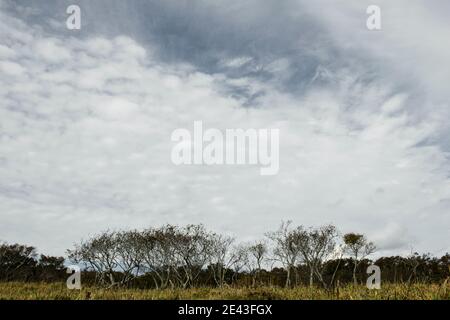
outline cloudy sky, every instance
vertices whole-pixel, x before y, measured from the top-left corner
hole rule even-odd
[[[412,250],[440,254],[449,251],[450,207],[450,89],[450,1],[375,1],[181,0],[147,1],[95,0],[76,1],[0,0],[0,240],[34,245],[46,253],[62,255],[74,242],[105,229],[136,228],[164,224],[204,223],[210,229],[232,235],[243,241],[255,239],[287,218],[305,226],[335,223],[342,232],[357,231],[365,234],[379,246],[379,254],[407,254]],[[192,129],[195,119],[210,128],[280,128],[280,171],[274,176],[260,176],[258,166],[175,166],[171,161],[171,132],[178,128]],[[370,32],[366,27],[366,8],[370,3],[381,6],[382,30]],[[66,29],[66,8],[73,3],[81,7],[81,30]]]

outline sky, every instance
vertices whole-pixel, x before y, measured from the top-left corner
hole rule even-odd
[[[124,1],[116,0],[76,1],[0,0],[0,240],[35,245],[40,252],[62,256],[75,242],[107,229],[129,229],[170,224],[202,223],[214,231],[234,236],[240,241],[252,241],[277,228],[282,220],[292,220],[296,225],[315,226],[332,223],[344,232],[362,232],[377,245],[379,255],[407,254],[413,251],[441,254],[449,251],[450,211],[450,123],[450,60],[450,2],[443,0],[425,1],[307,1],[207,0]],[[261,176],[258,167],[247,165],[174,165],[171,161],[171,133],[180,127],[192,130],[194,121],[201,120],[206,128],[280,129],[280,168],[277,175]],[[75,4],[81,7],[81,30],[66,29],[66,7]],[[366,8],[373,3],[381,8],[381,30],[368,30]]]

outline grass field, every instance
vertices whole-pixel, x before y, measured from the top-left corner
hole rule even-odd
[[[360,299],[409,300],[426,300],[441,299],[450,300],[450,286],[446,283],[441,285],[433,284],[414,284],[409,286],[400,284],[386,284],[379,290],[369,290],[363,286],[354,287],[350,285],[342,287],[332,293],[322,289],[305,287],[298,287],[290,289],[275,287],[247,288],[206,288],[184,289],[150,290],[128,289],[105,289],[90,287],[86,287],[79,290],[68,290],[64,283],[24,283],[12,282],[10,283],[0,283],[0,299],[25,299],[52,300],[71,299],[75,300],[94,299],[108,300],[113,299],[151,300],[178,299],[204,299],[208,300],[223,299],[299,300],[304,299],[345,299],[356,300]]]

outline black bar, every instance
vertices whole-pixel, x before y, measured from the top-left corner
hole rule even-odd
[[[101,300],[99,301],[0,301],[0,310],[3,315],[10,314],[16,316],[25,316],[50,315],[61,319],[68,315],[83,317],[97,313],[108,317],[132,320],[131,316],[141,319],[271,319],[279,318],[289,319],[300,319],[330,316],[337,316],[352,319],[366,316],[384,318],[392,316],[394,312],[401,314],[402,318],[423,315],[429,318],[434,314],[446,314],[450,306],[449,301],[357,301],[315,300],[311,301],[251,300],[187,300],[135,301],[123,300],[119,301]]]

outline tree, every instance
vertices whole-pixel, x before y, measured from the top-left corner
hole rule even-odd
[[[298,236],[297,232],[290,227],[293,222],[289,221],[286,222],[282,222],[278,230],[276,231],[267,233],[266,235],[274,244],[273,252],[274,260],[282,264],[287,273],[287,279],[286,277],[285,287],[291,287],[291,275],[299,258],[300,250],[298,243]]]
[[[149,228],[140,233],[140,240],[139,253],[141,256],[141,261],[144,271],[148,272],[153,280],[156,288],[167,288],[170,284],[173,288],[174,284],[171,280],[172,275],[179,266],[175,253],[175,248],[174,244],[178,229],[174,226],[170,225],[166,225],[159,228]]]
[[[316,228],[310,228],[309,230],[305,230],[301,227],[297,228],[296,236],[299,250],[303,259],[309,270],[309,282],[310,286],[313,286],[314,276],[315,275],[325,288],[328,287],[323,278],[323,272],[324,262],[334,257],[337,252],[336,249],[336,239],[338,236],[338,232],[335,226],[331,225],[327,225]]]
[[[127,283],[134,278],[139,267],[139,259],[135,249],[137,241],[136,231],[114,232],[106,231],[86,241],[83,241],[75,246],[74,250],[68,250],[68,255],[70,260],[76,263],[80,263],[84,264],[86,268],[96,272],[98,282],[105,285],[109,283],[109,287],[121,286]]]
[[[139,250],[141,237],[138,231],[133,230],[131,231],[124,231],[115,233],[114,239],[115,246],[115,250],[117,254],[117,258],[116,263],[117,264],[116,271],[119,271],[121,274],[121,279],[118,285],[122,285],[129,284],[130,281],[135,278],[139,275],[142,267],[142,257]]]
[[[45,281],[53,281],[63,279],[66,277],[64,262],[65,261],[64,257],[59,257],[49,256],[41,254],[38,262],[37,269],[39,272],[39,279]]]
[[[248,257],[247,248],[244,246],[234,246],[234,238],[215,234],[211,236],[212,243],[211,246],[210,269],[212,272],[215,283],[220,287],[226,283],[225,278],[226,274],[234,271],[231,280],[235,280],[235,276],[244,266],[248,264]]]
[[[234,262],[232,266],[233,272],[232,281],[233,283],[237,283],[238,277],[247,266],[248,268],[249,262],[249,257],[248,248],[244,245],[240,244],[233,247],[233,253],[235,257]]]
[[[175,276],[183,288],[194,286],[198,277],[205,266],[210,256],[212,247],[212,241],[211,234],[205,229],[203,225],[188,225],[177,230],[172,239],[172,243],[174,247],[176,259],[179,260],[181,268],[181,273],[177,268],[175,271]]]
[[[0,277],[6,281],[22,279],[27,279],[33,274],[29,271],[36,266],[36,256],[37,256],[35,247],[17,244],[7,244],[5,243],[0,245]]]
[[[215,234],[211,236],[211,245],[210,266],[213,276],[213,278],[217,286],[222,287],[225,283],[225,278],[227,271],[231,269],[234,265],[240,258],[239,252],[233,249],[234,238]]]
[[[353,261],[353,272],[352,276],[354,285],[357,285],[357,281],[356,274],[357,268],[361,261],[369,255],[373,253],[376,249],[375,245],[371,242],[369,242],[363,234],[348,233],[343,236],[345,246],[345,250],[351,257]]]
[[[266,243],[263,241],[258,241],[248,247],[249,260],[250,268],[251,266],[252,282],[253,286],[255,286],[259,275],[262,269],[262,265],[266,258],[267,252],[268,254],[268,249]]]

